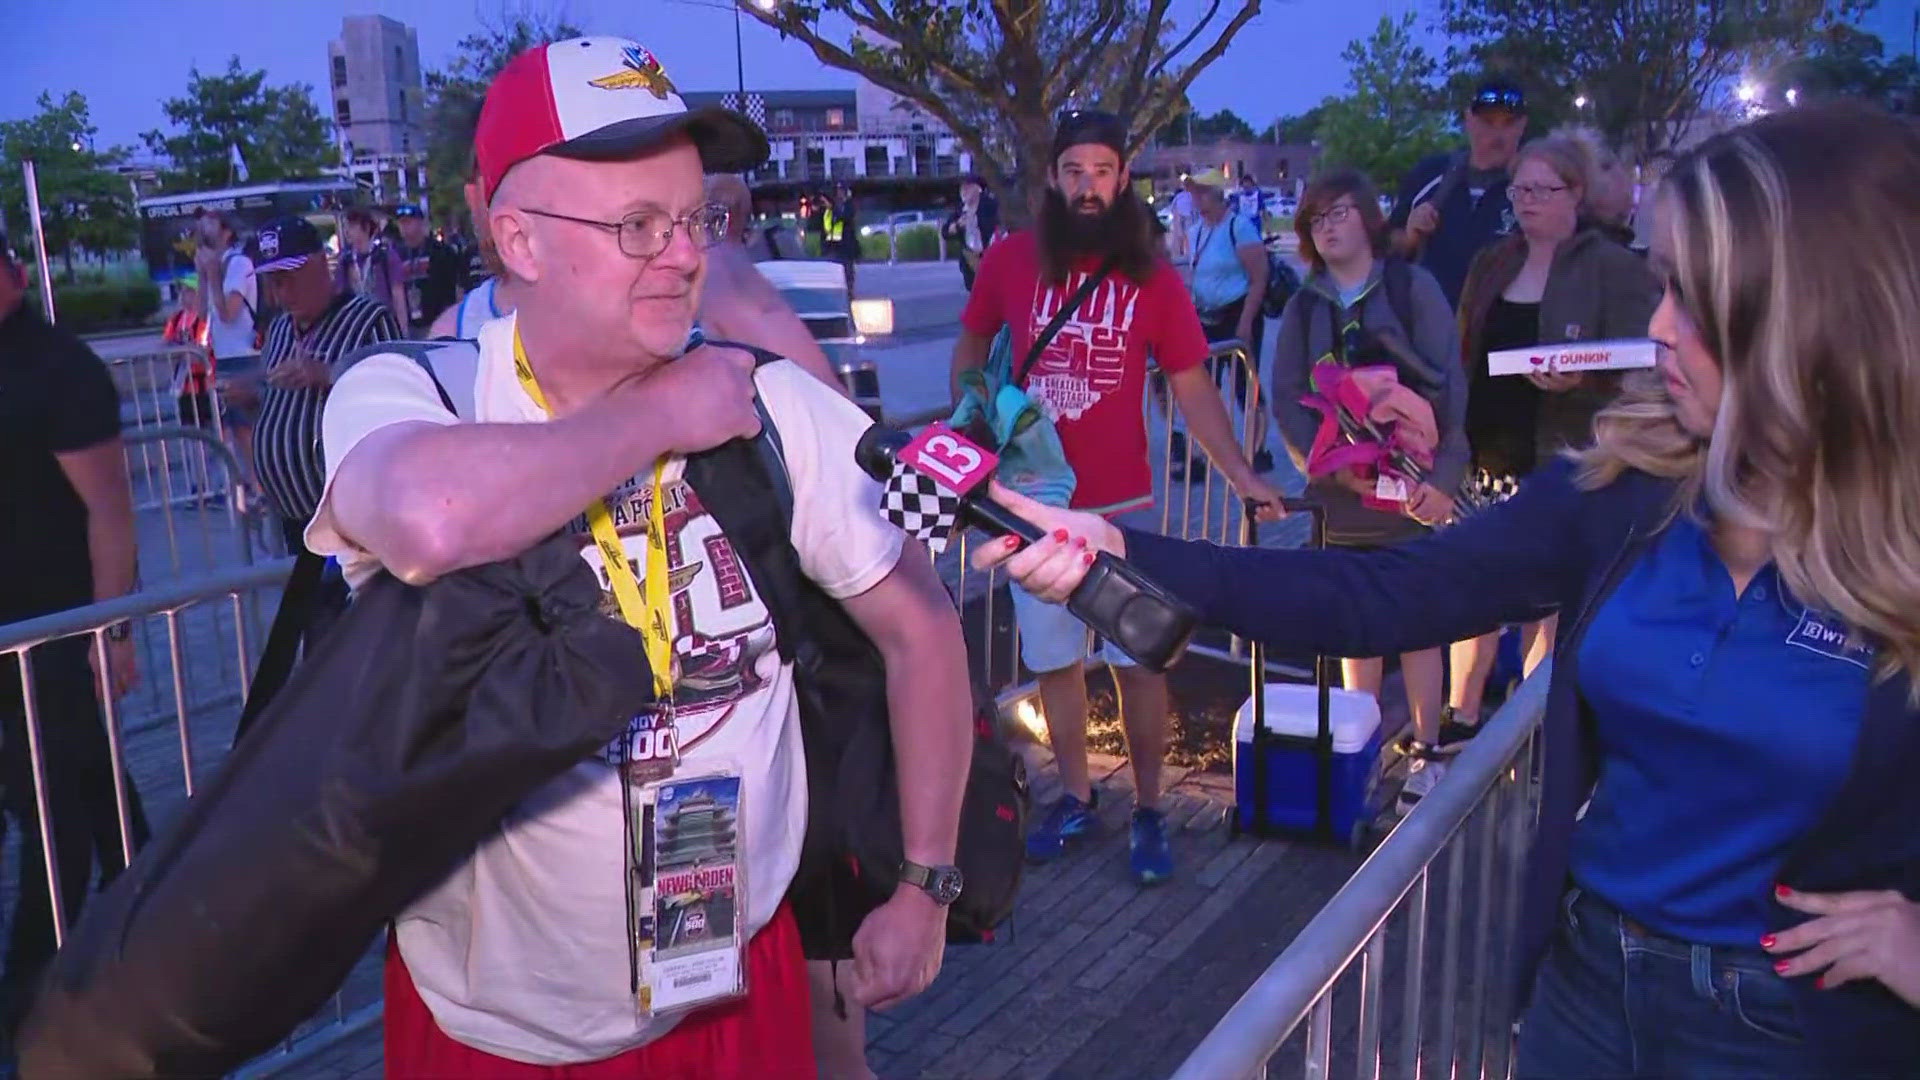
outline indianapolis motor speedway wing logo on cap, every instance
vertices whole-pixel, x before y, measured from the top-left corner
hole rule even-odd
[[[622,49],[622,70],[589,81],[591,85],[605,90],[646,89],[659,99],[664,100],[671,93],[677,92],[656,57],[648,50],[638,45],[628,45]]]

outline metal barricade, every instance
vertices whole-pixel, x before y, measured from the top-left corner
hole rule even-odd
[[[232,450],[212,430],[174,425],[155,425],[123,434],[123,446],[142,561],[142,581],[152,583],[225,566],[251,564],[261,557],[283,555],[285,546],[270,512],[243,481],[242,469]]]
[[[43,708],[42,679],[91,679],[113,771],[113,813],[120,856],[130,862],[138,841],[133,825],[138,804],[155,832],[168,827],[201,783],[224,761],[273,608],[291,565],[287,559],[257,565],[225,568],[85,607],[0,626],[0,657],[12,660],[0,674],[18,679],[41,849],[49,850],[55,832],[49,786],[66,783],[60,759],[50,760],[46,736],[52,726],[80,719],[59,714],[59,705]],[[281,1050],[250,1067],[254,1073],[370,1024],[378,1015],[378,950],[361,964],[322,1014],[304,1025]],[[140,685],[116,700],[97,677],[73,670],[73,658],[49,655],[62,640],[81,639],[98,668],[107,651],[106,628],[130,619]],[[43,887],[50,899],[56,942],[66,934],[57,859],[49,858]],[[103,803],[92,810],[105,817]]]
[[[1205,1037],[1174,1075],[1174,1080],[1233,1080],[1269,1077],[1508,1077],[1512,1071],[1511,974],[1515,969],[1524,859],[1537,819],[1537,739],[1552,669],[1547,663],[1517,691],[1450,766],[1447,777],[1398,826]],[[1438,921],[1431,918],[1435,888],[1442,890]]]

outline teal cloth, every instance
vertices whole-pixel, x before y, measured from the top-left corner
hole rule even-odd
[[[1076,475],[1068,463],[1056,427],[1035,402],[1013,382],[1010,331],[1004,326],[992,341],[985,368],[961,373],[962,398],[949,421],[949,427],[991,447],[1000,458],[995,477],[1005,486],[1046,505],[1069,507],[1076,484]]]

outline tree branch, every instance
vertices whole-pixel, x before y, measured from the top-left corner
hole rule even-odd
[[[1243,7],[1223,29],[1210,46],[1181,72],[1163,92],[1161,108],[1154,111],[1158,113],[1165,109],[1165,103],[1180,100],[1199,73],[1222,55],[1239,29],[1259,12],[1260,0],[1244,0]],[[1145,132],[1150,132],[1156,128],[1135,126],[1134,147],[1142,141]]]
[[[1140,30],[1140,39],[1135,45],[1135,53],[1128,67],[1116,113],[1131,120],[1147,98],[1146,88],[1147,72],[1164,23],[1169,0],[1150,0]],[[1136,123],[1133,130],[1140,131]]]
[[[1198,20],[1190,31],[1171,48],[1166,51],[1147,76],[1149,82],[1158,78],[1172,61],[1198,39],[1219,12],[1222,0],[1211,0],[1206,13]],[[1257,12],[1257,0],[1253,0],[1253,7]]]

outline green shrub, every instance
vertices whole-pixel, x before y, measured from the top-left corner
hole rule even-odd
[[[161,301],[159,287],[150,280],[128,281],[102,281],[98,279],[77,284],[55,285],[56,318],[60,324],[78,333],[135,328],[147,325],[159,310]],[[37,309],[41,306],[37,290],[29,295],[29,302]]]
[[[897,261],[937,261],[940,257],[938,230],[931,225],[914,225],[898,231],[891,248],[887,233],[879,232],[861,237],[862,260],[884,262],[891,258]]]

